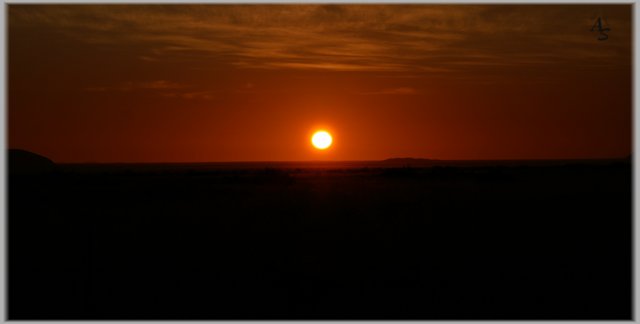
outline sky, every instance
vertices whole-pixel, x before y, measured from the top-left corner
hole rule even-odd
[[[632,137],[632,5],[448,5],[426,4],[400,5],[261,5],[255,4],[233,5],[81,5],[9,4],[8,9],[8,146],[38,153],[60,163],[370,160],[404,157],[440,159],[548,159],[625,157],[631,153]],[[328,150],[313,149],[309,138],[317,129],[329,130],[335,142]],[[590,31],[599,18],[609,30],[604,41],[598,31]]]

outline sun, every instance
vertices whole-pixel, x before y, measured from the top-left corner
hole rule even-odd
[[[314,147],[320,150],[324,150],[330,147],[332,143],[332,136],[326,131],[318,131],[313,134],[311,141]]]

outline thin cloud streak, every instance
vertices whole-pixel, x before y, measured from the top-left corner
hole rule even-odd
[[[384,89],[377,91],[365,92],[361,92],[358,94],[367,95],[413,95],[418,94],[418,92],[415,88],[407,87],[399,87],[397,88],[392,88]]]
[[[154,81],[149,81],[135,82],[131,81],[125,82],[121,84],[113,86],[102,86],[88,87],[84,90],[89,91],[122,91],[145,90],[155,90],[178,89],[185,88],[188,86],[181,84],[164,80],[156,80]]]
[[[148,81],[134,82],[130,81],[112,86],[98,86],[86,87],[84,90],[88,92],[123,92],[146,91],[150,91],[156,95],[171,98],[178,98],[191,100],[194,99],[198,99],[209,100],[213,98],[213,92],[206,90],[204,91],[196,90],[194,86],[186,85],[174,82],[163,80],[157,80],[153,81]]]

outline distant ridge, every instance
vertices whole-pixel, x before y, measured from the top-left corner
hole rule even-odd
[[[621,158],[589,159],[506,159],[484,160],[446,160],[419,158],[412,158],[408,157],[398,158],[390,158],[376,162],[381,166],[392,167],[421,167],[444,166],[454,166],[458,167],[465,166],[535,166],[556,165],[579,164],[603,164],[615,162],[630,162],[632,157],[631,155]]]
[[[10,174],[25,175],[45,174],[52,172],[55,168],[55,163],[51,160],[45,157],[32,152],[20,149],[8,149],[8,169]]]
[[[430,162],[439,161],[434,159],[416,158],[409,158],[405,157],[403,158],[390,158],[382,161],[384,162],[403,163],[422,162]]]
[[[390,158],[379,162],[381,165],[391,167],[425,167],[437,165],[437,164],[442,161],[438,160],[421,158],[416,158],[405,157],[401,158]]]

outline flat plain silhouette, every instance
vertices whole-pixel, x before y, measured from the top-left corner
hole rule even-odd
[[[631,167],[629,159],[603,161],[517,162],[436,163],[429,166],[412,166],[413,160],[402,159],[384,162],[306,164],[134,165],[59,165],[51,172],[37,175],[9,172],[9,319],[513,319],[629,319],[631,315]],[[10,162],[10,169],[19,168],[18,162]]]

